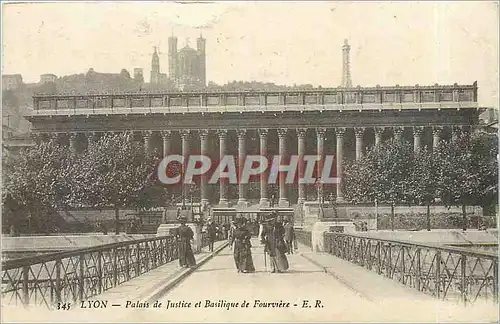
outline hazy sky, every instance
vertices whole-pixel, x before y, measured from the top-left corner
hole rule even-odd
[[[246,2],[196,3],[190,4],[151,2],[3,4],[3,73],[21,73],[25,82],[37,82],[41,73],[53,73],[59,76],[85,72],[91,67],[100,72],[118,72],[124,67],[132,73],[134,67],[142,67],[148,81],[153,47],[160,46],[160,62],[162,72],[168,72],[167,39],[172,33],[179,37],[179,48],[186,46],[187,37],[192,48],[196,46],[196,38],[202,32],[207,41],[207,79],[220,83],[235,80],[259,80],[291,85],[308,83],[325,86],[338,86],[341,81],[341,47],[346,37],[351,45],[351,69],[353,84],[362,86],[391,85],[471,84],[478,80],[481,105],[498,107],[498,8],[496,3],[484,1],[466,2],[403,2],[399,3],[367,2]]]

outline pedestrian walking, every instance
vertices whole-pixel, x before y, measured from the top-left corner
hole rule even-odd
[[[284,241],[284,233],[285,231],[283,225],[277,220],[278,216],[276,212],[274,212],[264,220],[264,225],[261,238],[261,242],[264,244],[265,254],[267,253],[269,257],[272,271],[272,273],[280,273],[285,271],[290,267],[285,253],[287,249],[286,244]]]
[[[294,248],[296,251],[297,247],[297,243],[293,225],[289,220],[285,220],[284,231],[285,231],[284,238],[287,248],[287,254],[293,254],[294,252]]]
[[[238,273],[242,272],[247,273],[255,272],[255,268],[253,262],[251,251],[251,234],[246,225],[246,218],[241,218],[238,223],[233,235],[234,239],[234,259],[235,263]]]
[[[213,252],[214,243],[217,237],[217,227],[215,223],[209,218],[207,221],[207,230],[208,240],[209,252]]]
[[[223,229],[223,239],[226,239],[227,240],[229,236],[229,230],[230,226],[229,223],[224,223],[222,227]]]
[[[191,228],[186,225],[186,216],[179,216],[180,225],[177,229],[176,233],[178,245],[178,253],[180,266],[186,268],[191,267],[195,267],[196,263],[192,250],[191,245],[191,241],[193,240],[194,234]]]
[[[233,245],[234,239],[234,233],[236,229],[236,224],[234,220],[232,221],[231,222],[231,226],[230,226],[228,238],[230,249],[231,250]]]

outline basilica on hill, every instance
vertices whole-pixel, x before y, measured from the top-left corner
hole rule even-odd
[[[205,55],[206,40],[200,35],[196,41],[196,49],[191,48],[188,41],[182,49],[178,50],[178,39],[174,36],[169,37],[168,42],[168,76],[160,71],[160,59],[156,47],[152,56],[150,80],[150,84],[164,84],[169,79],[174,82],[176,88],[181,90],[185,88],[196,87],[204,87],[206,84],[206,53]]]

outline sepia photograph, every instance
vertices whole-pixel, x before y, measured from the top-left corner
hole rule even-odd
[[[48,2],[2,1],[2,93],[1,322],[6,323],[331,323],[335,322],[390,323],[499,323],[498,210],[499,1],[350,1],[56,1]]]

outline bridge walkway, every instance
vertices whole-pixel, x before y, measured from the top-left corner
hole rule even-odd
[[[382,322],[445,322],[449,321],[476,322],[480,320],[494,322],[498,320],[497,310],[480,306],[464,308],[434,298],[403,286],[394,281],[324,253],[312,253],[308,247],[299,245],[297,253],[288,256],[290,268],[286,273],[274,274],[266,271],[262,246],[254,238],[252,252],[256,272],[251,274],[236,273],[232,252],[222,241],[217,244],[220,253],[211,254],[204,251],[196,257],[203,264],[183,277],[176,261],[161,267],[114,288],[99,296],[98,300],[108,300],[110,304],[121,304],[119,306],[93,310],[76,308],[62,317],[51,315],[53,321],[82,321],[82,317],[92,320],[119,322],[261,322]],[[149,302],[149,308],[125,308],[127,299],[133,303]],[[207,307],[207,299],[212,303],[238,303],[238,307]],[[280,302],[289,303],[288,307],[263,307],[266,302]],[[165,308],[168,301],[175,303],[183,302],[185,307]],[[161,308],[153,308],[154,301],[162,302]],[[248,307],[241,307],[242,302],[248,302]],[[200,308],[194,305],[201,301]],[[317,299],[321,303],[315,308]]]

